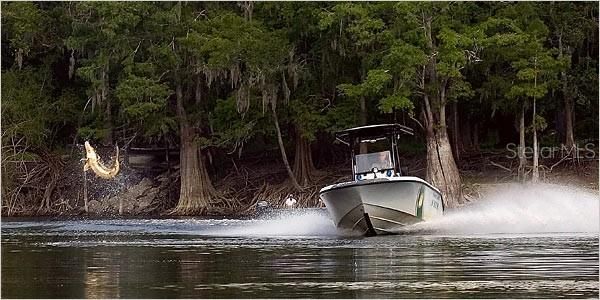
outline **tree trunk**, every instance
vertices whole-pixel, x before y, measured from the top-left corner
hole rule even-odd
[[[536,122],[536,100],[534,97],[533,102],[533,125],[532,123],[533,129],[533,160],[532,181],[533,183],[537,183],[539,180],[539,171],[538,167],[539,167],[538,145],[537,137]]]
[[[83,193],[84,203],[84,209],[86,213],[89,213],[88,201],[87,182],[87,172],[85,171],[83,171],[84,179]]]
[[[105,115],[104,113],[105,127],[107,132],[103,140],[103,144],[108,146],[113,144],[113,135],[112,131],[113,127],[112,120],[112,109],[110,100],[108,96],[108,92],[109,82],[108,75],[106,69],[103,69],[101,77],[102,84],[101,95],[102,101],[105,105]]]
[[[466,120],[465,122],[462,122],[463,126],[461,131],[462,137],[462,143],[463,148],[465,151],[469,151],[473,149],[472,135],[471,124],[470,120]]]
[[[519,116],[519,143],[518,152],[519,162],[518,173],[518,177],[521,182],[525,182],[525,168],[527,161],[525,155],[525,102],[523,102]]]
[[[450,208],[458,206],[462,195],[460,174],[454,159],[446,128],[445,119],[440,116],[445,112],[442,105],[440,106],[438,122],[435,122],[434,116],[428,96],[424,97],[426,115],[426,126],[427,158],[426,179],[435,186],[439,188],[443,196],[444,206]]]
[[[569,90],[567,74],[564,70],[561,72],[562,90],[564,99],[565,115],[565,144],[568,149],[572,149],[575,148],[575,142],[573,130],[573,123],[574,103],[573,98]],[[563,56],[562,32],[558,35],[559,53],[559,58],[560,60]],[[569,47],[567,47],[567,51],[569,51]]]
[[[309,141],[297,130],[296,137],[296,150],[294,162],[294,175],[300,185],[305,186],[309,185],[312,181],[315,168],[312,157],[312,153]]]
[[[107,99],[106,102],[105,122],[105,126],[107,131],[107,133],[104,140],[104,145],[113,145],[113,126],[111,110],[111,105],[110,100]]]
[[[424,91],[424,102],[426,111],[427,141],[427,180],[440,189],[442,193],[444,203],[446,207],[456,207],[461,201],[462,196],[460,175],[453,155],[447,131],[445,111],[448,78],[438,78],[435,55],[430,60],[423,70],[422,86]],[[437,51],[433,41],[432,28],[432,17],[423,15],[424,32],[427,45],[431,53],[436,53]],[[434,94],[428,94],[425,88],[426,71],[430,87],[435,87]]]
[[[289,164],[285,150],[282,137],[277,115],[274,107],[271,104],[271,109],[276,129],[279,146],[284,164],[289,177],[294,187],[299,191],[303,190],[302,189],[298,183],[294,174]]]
[[[460,144],[459,134],[459,126],[457,102],[453,102],[453,119],[452,117],[453,123],[453,127],[452,134],[453,144],[454,156],[457,162],[461,161],[460,160],[460,149],[462,148]]]
[[[44,193],[43,199],[41,204],[39,210],[42,210],[48,212],[50,211],[50,205],[51,197],[55,189],[57,181],[57,174],[53,171],[51,169],[50,174],[51,179],[50,181],[46,187]]]
[[[473,133],[472,131],[473,137],[473,150],[477,152],[479,152],[480,148],[479,141],[479,123],[477,122],[475,122],[473,128]]]
[[[536,184],[539,180],[539,171],[538,167],[539,163],[537,134],[536,109],[536,99],[534,95],[533,100],[533,117],[532,121],[533,133],[533,159],[532,182]],[[534,79],[534,89],[537,88],[537,74],[535,74]],[[534,71],[538,72],[537,71],[537,58],[534,58]]]
[[[50,177],[50,181],[46,186],[44,192],[43,198],[39,208],[40,211],[50,211],[51,207],[51,198],[56,188],[57,183],[61,168],[63,164],[59,157],[53,155],[46,149],[39,149],[35,151],[42,159],[46,163],[48,167],[48,174]]]
[[[171,171],[170,154],[170,150],[169,143],[168,141],[164,144],[166,144],[166,155],[165,157],[167,165],[167,179],[168,199],[167,199],[169,204],[170,204],[172,200],[171,185]]]
[[[565,144],[568,149],[573,149],[576,147],[573,129],[574,117],[573,119],[574,111],[574,102],[570,95],[565,95],[564,99],[565,111],[565,133],[566,135]]]
[[[195,140],[196,134],[193,127],[189,124],[183,104],[183,96],[181,84],[176,85],[177,109],[180,125],[180,195],[179,200],[174,212],[178,214],[186,214],[201,213],[210,208],[211,200],[216,194],[202,158],[200,148]]]
[[[367,125],[367,115],[366,100],[364,96],[360,97],[360,114],[359,118],[360,126],[363,126]],[[367,153],[368,149],[367,144],[362,142],[359,146],[359,154],[363,154]]]
[[[427,135],[427,180],[440,189],[442,193],[445,207],[455,207],[460,203],[461,193],[461,182],[460,175],[453,156],[452,151],[448,137],[444,130],[438,131],[432,135]]]

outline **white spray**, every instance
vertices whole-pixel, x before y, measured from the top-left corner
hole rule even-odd
[[[338,233],[333,223],[325,213],[312,210],[304,210],[298,209],[260,219],[233,222],[227,226],[221,226],[202,232],[205,234],[219,236],[246,236],[269,237],[300,236],[304,237],[315,236],[334,236]]]
[[[500,187],[489,192],[480,200],[470,205],[448,212],[440,219],[410,226],[401,230],[407,232],[424,231],[442,234],[482,234],[505,233],[550,233],[583,232],[594,233],[599,231],[599,202],[600,198],[597,192],[573,187],[550,184],[525,185],[519,184],[511,184]]]

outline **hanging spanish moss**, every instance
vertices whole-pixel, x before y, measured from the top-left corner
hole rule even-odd
[[[285,106],[286,105],[288,104],[291,92],[290,89],[289,89],[286,81],[285,72],[282,72],[282,88],[284,96],[283,98]]]
[[[480,174],[494,180],[528,179],[533,174],[525,156],[532,143],[529,127],[535,127],[536,145],[573,149],[569,152],[551,150],[553,157],[539,156],[540,181],[552,180],[552,172],[597,188],[597,158],[596,143],[598,116],[597,92],[598,6],[587,2],[553,2],[484,4],[442,3],[427,5],[417,2],[395,5],[384,3],[330,2],[313,5],[243,1],[236,3],[196,2],[132,3],[54,2],[2,2],[3,51],[2,63],[2,154],[2,209],[10,214],[41,209],[61,212],[86,206],[81,196],[81,172],[65,171],[53,180],[52,173],[64,170],[47,168],[33,151],[40,149],[65,158],[68,167],[79,163],[78,143],[87,138],[101,148],[107,132],[119,146],[152,149],[168,158],[142,171],[129,171],[152,181],[149,190],[169,180],[167,192],[152,198],[158,214],[172,209],[181,214],[203,213],[233,206],[240,198],[245,207],[256,194],[278,205],[291,193],[303,204],[318,205],[318,187],[335,180],[317,176],[350,176],[347,149],[335,142],[334,131],[366,124],[397,122],[415,128],[415,138],[402,145],[411,150],[404,160],[416,162],[406,173],[428,178],[456,204],[461,204],[461,190]],[[101,200],[90,181],[89,212]],[[517,146],[512,160],[505,153],[512,142]],[[165,166],[169,173],[161,178],[153,173]],[[478,141],[486,141],[486,151],[479,150]]]
[[[17,65],[19,69],[19,71],[22,67],[23,63],[23,49],[19,48],[16,53],[16,57],[15,58]]]
[[[219,69],[214,69],[206,67],[204,69],[203,67],[203,72],[206,78],[207,86],[210,88],[212,85],[212,83],[219,79],[227,78],[228,72],[227,70]]]
[[[230,77],[229,77],[231,85],[231,88],[234,89],[240,84],[241,80],[241,73],[239,64],[234,64],[229,70]]]
[[[69,59],[69,63],[68,78],[71,80],[74,74],[75,68],[75,63],[74,50],[71,50],[71,54]]]
[[[245,114],[248,110],[250,106],[250,91],[247,85],[248,84],[241,84],[238,89],[236,93],[236,104],[237,112],[241,114],[243,119]]]
[[[292,80],[292,86],[294,90],[297,89],[299,82],[299,74],[300,70],[302,67],[300,63],[295,60],[295,55],[294,57],[295,49],[291,48],[289,52],[289,60],[287,66],[288,75],[289,75]]]
[[[237,4],[241,7],[242,7],[244,14],[244,19],[247,21],[252,21],[253,10],[254,6],[254,2],[252,1],[244,1],[240,3]]]

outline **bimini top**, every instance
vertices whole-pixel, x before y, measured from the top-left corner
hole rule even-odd
[[[375,139],[383,137],[388,137],[397,134],[404,133],[402,134],[414,135],[412,128],[403,125],[397,124],[379,124],[375,125],[370,125],[346,129],[335,133],[335,138],[348,145],[353,138],[370,138]]]

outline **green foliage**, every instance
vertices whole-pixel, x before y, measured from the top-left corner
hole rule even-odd
[[[334,133],[340,130],[346,129],[350,127],[356,126],[358,123],[358,114],[359,108],[354,100],[347,98],[345,99],[336,101],[336,104],[327,111],[326,117],[329,123],[326,129],[327,132]]]
[[[409,98],[409,91],[402,91],[399,93],[393,94],[384,98],[380,101],[379,108],[382,112],[387,113],[391,113],[395,110],[404,110],[410,113],[414,110],[414,106],[413,102]]]
[[[40,146],[49,142],[57,130],[66,125],[70,125],[78,118],[81,103],[78,93],[71,89],[67,89],[52,97],[54,88],[50,71],[44,67],[38,68],[26,67],[21,70],[7,70],[2,73],[2,101],[3,131],[18,136],[25,137],[28,142]]]
[[[51,99],[48,94],[49,87],[44,85],[44,78],[49,74],[30,68],[25,68],[21,70],[13,70],[2,72],[2,121],[4,136],[9,136],[25,137],[30,144],[37,145],[41,145],[48,141],[47,139],[51,134],[51,125],[50,120],[52,116],[49,112],[52,108]]]
[[[385,23],[377,15],[377,5],[373,4],[367,5],[363,3],[342,3],[333,6],[331,11],[324,11],[320,13],[319,28],[329,33],[332,40],[332,47],[344,56],[349,55],[353,55],[350,51],[360,49],[364,51],[367,48],[379,43],[384,36]],[[363,52],[353,54],[360,56],[365,54]]]
[[[196,138],[202,145],[237,151],[258,135],[272,139],[272,122],[265,114],[267,108],[274,108],[279,115],[282,129],[296,130],[313,142],[319,132],[331,132],[357,125],[361,111],[359,100],[364,100],[370,123],[389,118],[393,112],[405,112],[418,119],[424,108],[424,94],[430,97],[435,114],[442,105],[456,102],[460,111],[482,118],[497,112],[515,117],[523,105],[535,98],[538,104],[537,128],[556,126],[556,116],[562,109],[564,95],[571,96],[576,104],[577,124],[585,136],[596,129],[598,84],[597,67],[597,6],[589,3],[535,3],[415,2],[255,3],[252,14],[231,3],[193,2],[59,2],[50,4],[33,2],[9,2],[2,5],[3,45],[2,96],[3,132],[26,137],[29,143],[43,145],[72,141],[75,134],[86,138],[101,139],[117,127],[153,139],[175,134],[179,127],[175,91],[177,86],[182,87],[184,110],[191,125],[203,136]],[[66,76],[73,65],[75,77]]]
[[[71,143],[81,143],[81,139],[144,146],[170,145],[175,148],[183,132],[210,155],[210,170],[218,169],[217,177],[225,173],[233,155],[275,153],[278,142],[271,111],[277,115],[285,152],[296,153],[292,139],[299,135],[312,142],[313,158],[318,167],[337,160],[330,145],[334,132],[363,124],[398,122],[415,128],[416,138],[401,142],[400,153],[422,155],[427,151],[422,135],[453,129],[450,142],[469,148],[475,134],[482,149],[495,147],[501,142],[517,142],[516,123],[523,109],[529,133],[535,125],[541,143],[564,142],[565,112],[572,107],[576,139],[589,139],[598,135],[598,4],[593,2],[154,2],[41,2],[7,2],[2,4],[2,149],[28,150],[9,159],[44,159],[32,152],[60,154],[72,153]],[[21,182],[12,164],[2,165],[2,192]],[[534,100],[537,114],[532,118]]]
[[[26,57],[32,50],[40,46],[39,42],[45,39],[45,27],[46,21],[44,13],[39,9],[37,5],[32,2],[24,2],[9,2],[4,4],[2,8],[2,25],[5,31],[9,33],[9,40],[14,49],[20,49]]]
[[[211,139],[206,141],[206,145],[228,149],[231,149],[230,153],[237,151],[240,156],[243,146],[257,134],[264,134],[265,132],[260,129],[265,127],[267,121],[262,116],[257,109],[251,109],[243,117],[237,112],[236,101],[235,97],[228,97],[230,98],[217,100],[214,110],[210,117],[209,121],[214,132]]]
[[[549,89],[550,85],[554,83],[560,67],[559,62],[551,56],[548,50],[543,49],[536,43],[530,48],[525,49],[525,56],[512,63],[513,68],[516,70],[516,78],[518,81],[510,90],[507,94],[510,98],[522,97],[526,97],[539,99],[545,96]]]
[[[93,123],[89,126],[85,126],[78,128],[77,133],[78,136],[85,140],[90,140],[94,141],[103,140],[108,134],[108,129],[100,127],[103,125],[97,124],[93,124]]]
[[[368,74],[364,82],[357,85],[347,84],[342,84],[338,86],[341,91],[346,95],[353,98],[375,96],[379,95],[392,78],[388,70],[378,69],[373,70],[369,70]]]
[[[390,48],[389,53],[383,56],[382,60],[382,64],[385,68],[390,70],[393,75],[403,82],[412,82],[417,74],[417,67],[424,65],[427,61],[427,56],[421,49],[416,46],[407,43],[401,40],[397,40]]]
[[[290,107],[291,119],[303,137],[310,141],[314,141],[316,133],[327,128],[328,122],[326,116],[319,107],[319,105],[314,97],[312,98],[297,98],[290,101]]]
[[[548,124],[545,118],[542,116],[538,114],[536,114],[535,118],[535,122],[536,130],[539,131],[544,131],[548,126]],[[533,132],[533,127],[534,123],[532,121],[532,124],[526,128],[526,132],[531,133]]]
[[[123,106],[123,112],[129,117],[141,120],[145,119],[150,115],[163,109],[166,104],[167,97],[171,95],[172,93],[166,85],[147,78],[131,75],[122,80],[116,90],[116,95]]]

